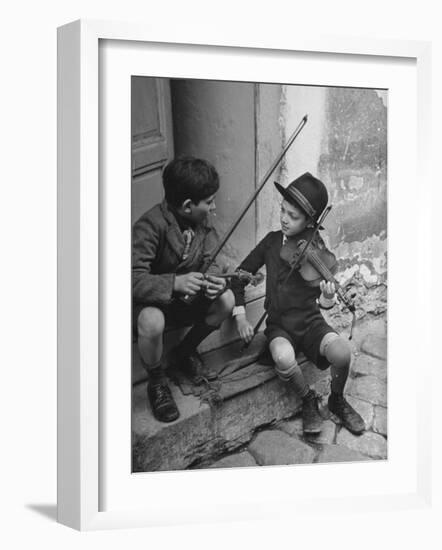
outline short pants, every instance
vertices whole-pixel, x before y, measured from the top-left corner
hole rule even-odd
[[[207,315],[207,311],[214,302],[200,293],[189,305],[178,298],[176,298],[168,304],[164,305],[134,303],[132,310],[133,334],[135,339],[137,335],[138,317],[142,310],[147,307],[154,307],[161,310],[165,316],[166,328],[181,328],[191,326],[197,322],[203,320]]]
[[[282,327],[274,323],[269,323],[265,329],[264,333],[269,343],[276,337],[284,337],[291,343],[296,353],[302,351],[308,360],[314,363],[318,369],[323,370],[327,369],[330,365],[326,357],[320,354],[320,348],[321,342],[325,335],[329,333],[337,334],[335,330],[322,319],[315,319],[301,336],[294,337]]]

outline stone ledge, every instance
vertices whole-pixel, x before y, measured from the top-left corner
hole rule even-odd
[[[205,458],[230,452],[249,441],[253,436],[256,428],[290,417],[300,409],[300,401],[293,391],[276,377],[226,400],[212,409],[194,396],[184,396],[175,385],[170,385],[181,414],[178,420],[170,424],[164,424],[156,421],[147,406],[146,391],[146,383],[136,385],[133,390],[133,418],[132,422],[133,440],[133,472],[176,470],[184,469]],[[309,379],[318,379],[324,376],[324,372],[313,368],[309,371]]]

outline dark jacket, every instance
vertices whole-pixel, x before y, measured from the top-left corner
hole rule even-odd
[[[301,336],[314,320],[323,320],[317,301],[320,294],[320,289],[308,285],[296,270],[286,282],[286,278],[290,268],[289,264],[280,258],[283,236],[281,231],[275,231],[267,234],[240,265],[240,268],[255,274],[261,266],[266,265],[266,296],[264,306],[268,314],[267,325],[276,324],[292,334]],[[236,305],[244,305],[244,291],[245,285],[233,279],[232,284]]]
[[[132,241],[132,283],[133,299],[135,303],[149,305],[165,305],[172,301],[175,275],[204,270],[208,259],[218,243],[218,235],[216,229],[208,222],[195,228],[195,234],[186,260],[182,260],[185,244],[182,232],[174,215],[164,200],[141,216],[133,226]],[[218,266],[214,265],[209,271],[216,271]]]

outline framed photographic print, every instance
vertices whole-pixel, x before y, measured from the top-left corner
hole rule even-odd
[[[137,25],[80,20],[59,29],[59,476],[59,521],[79,530],[202,521],[289,515],[293,510],[326,509],[335,500],[363,508],[424,505],[429,494],[430,472],[425,458],[430,440],[423,421],[430,407],[422,392],[426,371],[418,382],[413,377],[413,360],[400,343],[409,336],[409,318],[419,318],[416,352],[424,354],[430,337],[429,252],[418,242],[431,242],[425,211],[430,192],[427,175],[429,47],[427,43],[298,38],[270,46],[257,43],[198,44],[198,38],[157,36]],[[402,313],[404,284],[417,290],[406,317]],[[403,281],[405,258],[411,247],[419,257]],[[404,229],[402,213],[413,211],[416,222]]]

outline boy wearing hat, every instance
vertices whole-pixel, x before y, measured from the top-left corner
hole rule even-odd
[[[148,211],[134,224],[132,243],[133,254],[132,266],[133,325],[137,333],[139,353],[148,374],[148,400],[155,418],[162,422],[171,422],[179,418],[179,412],[165,377],[163,365],[163,333],[167,325],[192,327],[183,340],[172,352],[173,362],[197,384],[217,375],[206,370],[197,351],[197,346],[212,332],[218,329],[222,323],[231,313],[234,303],[232,292],[226,289],[225,279],[211,275],[204,277],[203,272],[207,262],[218,243],[217,233],[209,218],[215,210],[215,195],[219,187],[219,177],[214,167],[207,161],[191,157],[173,159],[165,168],[163,174],[165,200]],[[197,297],[189,304],[181,300],[185,296]]]
[[[318,409],[318,396],[307,384],[296,360],[295,352],[300,351],[320,369],[331,368],[331,392],[328,403],[329,410],[339,418],[345,427],[355,434],[361,434],[365,428],[364,421],[345,399],[343,393],[351,361],[351,351],[347,341],[339,336],[333,328],[327,324],[319,309],[329,309],[335,304],[335,289],[333,283],[321,281],[319,288],[308,285],[297,269],[288,277],[291,265],[281,256],[281,250],[288,240],[302,238],[304,233],[310,232],[327,206],[328,194],[323,182],[306,172],[285,188],[275,182],[276,187],[283,197],[280,214],[281,230],[268,233],[240,265],[241,269],[254,273],[262,266],[266,265],[266,296],[264,306],[268,316],[265,332],[277,374],[282,380],[291,385],[302,399],[303,431],[307,434],[316,434],[321,431],[322,419]],[[253,328],[247,319],[244,306],[244,292],[245,284],[235,279],[232,284],[236,304],[233,312],[239,334],[246,343],[253,338]]]

